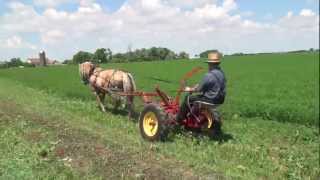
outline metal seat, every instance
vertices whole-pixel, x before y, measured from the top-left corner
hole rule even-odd
[[[203,101],[197,101],[193,102],[196,103],[205,105],[209,107],[213,107],[213,108],[218,106],[221,104],[215,104]]]

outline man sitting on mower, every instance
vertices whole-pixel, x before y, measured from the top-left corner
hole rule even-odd
[[[181,105],[180,110],[177,116],[177,121],[180,122],[185,119],[187,114],[189,111],[189,104],[193,104],[193,102],[198,101],[207,103],[217,105],[223,104],[225,98],[226,92],[226,81],[224,73],[219,65],[220,65],[220,60],[221,54],[218,52],[212,52],[208,54],[208,61],[205,63],[208,63],[208,73],[206,73],[201,82],[193,87],[185,87],[184,91],[193,92],[198,92],[201,94],[193,95],[186,95],[185,99]]]

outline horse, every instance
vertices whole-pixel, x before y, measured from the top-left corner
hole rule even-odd
[[[104,113],[106,111],[103,103],[106,94],[114,98],[118,95],[115,94],[118,92],[128,93],[129,94],[136,91],[136,85],[132,75],[126,71],[113,69],[106,69],[104,70],[91,62],[87,61],[79,65],[79,72],[81,79],[84,84],[89,86],[91,90],[96,97],[97,104]],[[126,95],[126,106],[129,110],[128,116],[130,120],[133,112],[133,104],[134,96],[130,95]],[[117,99],[116,108],[121,100]]]

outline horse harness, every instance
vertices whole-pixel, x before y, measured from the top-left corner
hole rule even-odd
[[[97,89],[105,91],[111,94],[112,92],[112,90],[118,90],[118,88],[114,88],[110,87],[111,83],[111,80],[113,80],[115,73],[119,70],[115,69],[113,72],[110,79],[108,80],[106,84],[107,84],[107,87],[106,88],[102,87],[100,87],[96,86],[96,81],[99,75],[103,70],[104,69],[98,68],[93,68],[91,73],[89,74],[93,74],[90,76],[95,76],[95,81],[93,82],[93,86]]]

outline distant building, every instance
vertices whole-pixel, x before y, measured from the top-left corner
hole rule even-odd
[[[32,64],[36,66],[43,66],[43,63],[41,63],[40,58],[28,58],[27,61],[27,63]],[[61,64],[56,60],[51,60],[47,58],[46,59],[46,65],[54,65]]]
[[[51,60],[48,58],[46,56],[44,51],[41,51],[39,54],[39,58],[29,58],[27,59],[27,63],[31,64],[35,66],[43,66],[52,65],[61,64],[56,60]]]
[[[46,56],[44,51],[40,51],[39,55],[40,65],[41,66],[46,66],[47,65],[47,61]]]

